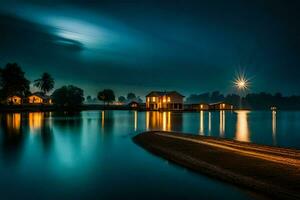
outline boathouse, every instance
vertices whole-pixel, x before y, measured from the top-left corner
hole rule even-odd
[[[200,102],[202,103],[188,104],[185,106],[187,110],[196,111],[203,110],[203,111],[211,109],[210,108],[208,103]]]
[[[159,91],[153,91],[146,95],[146,109],[149,110],[183,110],[183,102],[184,96],[179,93],[175,91],[167,91],[163,92]]]
[[[138,109],[140,108],[140,103],[136,101],[130,101],[132,102],[128,103],[128,107],[131,109],[135,109],[133,110]]]
[[[225,102],[216,102],[218,103],[213,103],[209,104],[209,109],[212,110],[232,110],[234,108],[233,105]]]

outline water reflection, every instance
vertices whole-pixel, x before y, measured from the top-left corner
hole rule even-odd
[[[239,141],[248,142],[250,142],[250,133],[248,125],[248,115],[249,111],[236,111],[237,115],[236,130],[236,135],[235,139]]]
[[[105,111],[101,111],[101,132],[103,133],[107,131],[110,131],[114,129],[114,112],[112,111],[107,110]]]
[[[219,122],[220,130],[220,136],[223,137],[224,137],[225,129],[225,111],[220,111],[220,124]]]
[[[105,122],[105,111],[101,111],[101,122],[102,130],[104,128]]]
[[[52,121],[54,122],[53,123],[60,128],[65,129],[74,129],[81,125],[82,121],[82,113],[78,112],[59,112],[55,113],[52,113],[52,117],[56,119]]]
[[[182,113],[161,112],[155,111],[153,112],[149,111],[147,112],[146,113],[146,130],[157,130],[170,131],[172,130],[177,131],[181,130],[182,126]]]
[[[31,132],[34,133],[35,133],[41,129],[44,118],[44,113],[40,112],[32,112],[34,113],[29,113],[28,117],[29,119],[29,127]]]
[[[14,134],[18,134],[20,133],[21,123],[21,113],[10,113],[6,114],[6,127],[9,131],[10,132]]]
[[[137,131],[138,123],[138,115],[137,111],[134,111],[134,131]]]
[[[276,121],[277,123],[276,115],[276,111],[274,111],[276,110],[272,111],[272,133],[273,145],[276,145],[277,141],[276,143]]]
[[[3,116],[1,116],[1,126],[0,130],[1,134],[1,147],[3,154],[3,158],[4,158],[10,161],[14,161],[17,160],[22,151],[21,152],[21,148],[23,145],[23,137],[24,137],[22,133],[22,117],[21,113],[8,113]]]
[[[200,111],[200,118],[199,127],[199,131],[200,135],[204,135],[204,119],[202,118],[204,118],[203,114],[204,116],[203,111]]]
[[[208,115],[208,134],[211,135],[211,112],[209,112]]]

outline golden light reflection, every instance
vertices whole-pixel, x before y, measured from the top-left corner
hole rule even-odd
[[[148,110],[146,113],[146,129],[148,132],[149,128],[149,117],[150,113]]]
[[[137,111],[134,111],[134,130],[136,131],[137,130],[138,122],[138,115]]]
[[[163,130],[166,131],[167,127],[167,113],[165,112],[163,112]]]
[[[251,111],[236,111],[237,115],[236,132],[236,140],[246,142],[250,142],[250,133],[248,125],[248,113]]]
[[[17,132],[20,130],[21,124],[21,113],[10,113],[6,115],[6,119],[7,125],[8,128]]]
[[[34,131],[41,128],[42,126],[42,125],[44,118],[44,113],[40,112],[31,112],[33,113],[29,113],[29,126],[31,131]]]
[[[105,111],[101,111],[101,122],[102,128],[104,128],[105,122]]]
[[[171,129],[172,122],[171,121],[171,112],[163,112],[153,111],[155,112],[148,111],[150,112],[146,112],[146,129],[149,130],[149,129],[153,130],[157,130],[170,131]]]
[[[219,123],[220,129],[220,136],[224,136],[225,130],[225,111],[220,111],[220,125]]]
[[[204,122],[203,111],[200,111],[200,121],[199,125],[200,123],[199,127],[199,131],[200,135],[204,135]]]
[[[277,121],[276,112],[274,109],[272,112],[272,133],[273,145],[276,145],[277,141],[276,143],[276,128],[277,126],[276,125]]]
[[[171,129],[171,113],[169,110],[168,114],[167,123],[167,130],[170,131]]]

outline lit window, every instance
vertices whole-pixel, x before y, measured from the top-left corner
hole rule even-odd
[[[166,101],[166,97],[164,95],[163,99],[163,103],[167,102]]]
[[[202,105],[201,103],[200,108],[203,109],[203,104]]]
[[[148,96],[147,98],[147,102],[150,102],[150,98]]]
[[[171,102],[171,98],[169,97],[167,97],[167,101],[170,102]]]
[[[156,98],[155,100],[155,97],[152,97],[152,101],[155,102]]]

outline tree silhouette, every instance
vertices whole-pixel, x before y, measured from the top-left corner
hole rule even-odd
[[[133,93],[131,92],[127,94],[127,99],[128,101],[135,100],[136,99],[136,95]]]
[[[127,99],[123,96],[119,96],[118,99],[118,101],[124,103],[126,100]]]
[[[104,102],[105,103],[109,104],[111,102],[115,100],[115,95],[113,91],[114,90],[109,89],[105,89],[101,91],[99,91],[97,96],[99,100]]]
[[[89,95],[88,97],[87,95],[86,101],[90,103],[92,101],[92,97]]]
[[[0,70],[0,85],[2,89],[1,90],[1,94],[3,98],[7,98],[8,96],[15,95],[23,96],[23,97],[29,94],[30,94],[29,86],[30,82],[30,81],[25,78],[25,74],[17,63],[8,63],[4,68]]]
[[[54,87],[54,83],[55,83],[53,78],[52,77],[49,73],[43,73],[41,76],[41,78],[34,80],[34,86],[37,87],[45,94],[51,91]]]
[[[57,105],[62,106],[72,107],[77,106],[82,104],[84,100],[84,93],[82,89],[72,85],[67,85],[69,86],[64,86],[60,88],[55,90],[52,95],[53,103]]]

